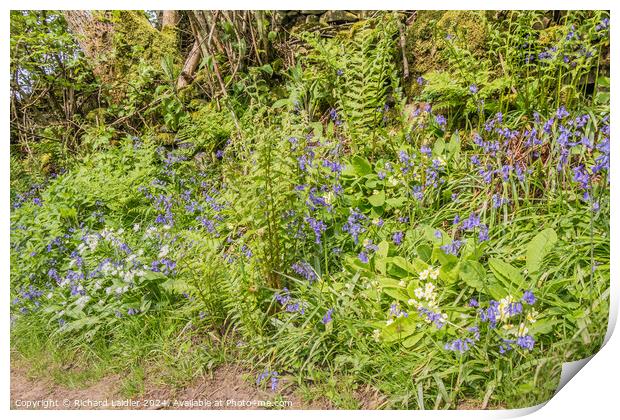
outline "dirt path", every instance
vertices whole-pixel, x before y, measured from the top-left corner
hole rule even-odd
[[[130,399],[122,397],[117,390],[121,378],[117,375],[107,377],[85,388],[72,389],[59,385],[48,379],[31,379],[26,368],[18,366],[11,366],[11,384],[10,389],[11,409],[225,409],[322,409],[331,408],[329,404],[319,403],[305,404],[292,393],[287,393],[285,388],[282,394],[275,394],[258,387],[243,378],[248,373],[236,365],[226,365],[218,368],[209,376],[198,378],[186,388],[176,392],[165,388],[148,390],[144,395]]]

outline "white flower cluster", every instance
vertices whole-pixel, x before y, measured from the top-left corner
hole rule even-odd
[[[439,268],[435,268],[434,270],[432,266],[419,273],[419,276],[420,280],[426,280],[429,278],[433,280],[437,279],[439,275]]]
[[[498,308],[499,312],[499,320],[504,321],[511,317],[511,316],[515,314],[510,311],[511,304],[516,302],[512,295],[509,295],[501,299],[500,299]]]
[[[86,249],[89,249],[90,251],[94,251],[98,245],[99,241],[99,235],[98,233],[94,233],[92,234],[88,234],[83,237],[83,242],[78,246],[77,250],[79,254],[83,254]]]

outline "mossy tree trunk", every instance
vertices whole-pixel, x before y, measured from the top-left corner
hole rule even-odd
[[[92,65],[92,69],[94,74],[103,81],[108,81],[111,76],[110,72],[110,68],[106,63],[106,56],[112,49],[114,26],[110,19],[109,12],[102,12],[83,10],[68,10],[63,13],[69,29],[74,35],[81,49]]]

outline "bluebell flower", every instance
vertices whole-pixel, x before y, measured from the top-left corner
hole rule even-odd
[[[556,114],[556,118],[560,119],[560,120],[565,118],[569,116],[570,115],[569,113],[564,106],[561,106],[557,109]]]
[[[534,294],[530,290],[526,290],[528,291],[525,291],[522,298],[523,302],[524,302],[529,305],[534,305],[536,301],[536,298]]]
[[[461,227],[461,229],[466,230],[471,230],[479,226],[480,224],[480,217],[474,213],[471,213],[467,219],[463,220]]]
[[[414,186],[412,190],[413,197],[418,201],[422,201],[424,197],[423,188],[422,186]]]
[[[326,325],[327,324],[332,321],[332,317],[333,309],[329,309],[323,317],[322,319],[322,323]]]
[[[470,93],[475,94],[478,92],[478,88],[476,84],[471,84],[469,87],[469,89]]]
[[[314,270],[310,264],[304,261],[300,261],[293,264],[291,268],[298,274],[302,276],[311,283],[318,278]]]
[[[395,245],[397,245],[397,246],[401,244],[404,236],[404,233],[401,231],[399,231],[394,233],[392,238]]]
[[[359,239],[360,234],[366,231],[366,230],[361,223],[362,221],[366,220],[366,216],[365,216],[356,209],[350,209],[350,214],[345,225],[341,228],[344,232],[348,232],[352,237],[356,245]]]
[[[421,316],[425,317],[427,321],[431,322],[435,325],[437,329],[441,329],[445,323],[445,317],[443,317],[441,313],[432,311],[432,310],[419,306],[418,311]]]
[[[499,346],[499,352],[500,354],[504,354],[507,352],[512,350],[512,344],[516,343],[514,342],[516,341],[512,340],[503,339],[503,344]]]
[[[448,244],[444,245],[439,248],[444,251],[447,254],[458,256],[459,251],[463,244],[463,242],[459,240],[455,240]]]
[[[365,264],[369,262],[368,255],[363,251],[358,254],[358,258],[361,262]]]
[[[463,353],[467,352],[473,345],[475,341],[470,338],[466,337],[467,338],[460,338],[453,341],[445,344],[444,348],[447,350]]]
[[[527,350],[533,350],[535,343],[535,342],[534,338],[530,335],[526,335],[522,337],[518,337],[516,341],[516,344],[520,347]]]
[[[278,293],[275,294],[275,298],[278,303],[283,306],[290,300],[289,292],[287,288],[286,287],[282,289],[282,294]]]
[[[574,168],[573,169],[573,181],[577,182],[582,189],[587,189],[590,179],[590,177],[583,165],[580,165]]]
[[[322,243],[321,242],[321,238],[322,234],[326,229],[327,227],[323,221],[316,219],[312,217],[306,217],[305,220],[310,226],[313,231],[314,231],[315,237],[315,242],[318,244]]]
[[[480,226],[478,239],[480,243],[481,242],[484,242],[488,240],[489,240],[488,228],[486,224],[481,224]]]
[[[430,147],[426,144],[423,144],[420,149],[421,153],[429,157],[433,156],[432,155],[432,151]]]

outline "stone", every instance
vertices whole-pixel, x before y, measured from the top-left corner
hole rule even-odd
[[[325,23],[346,22],[354,22],[360,19],[356,15],[348,11],[342,10],[331,10],[322,15],[319,22]]]

